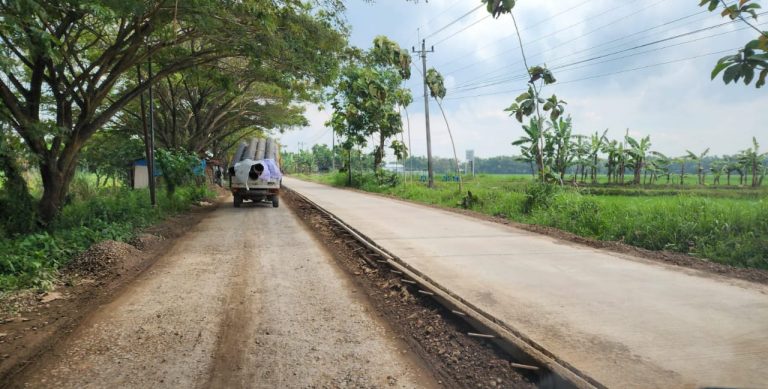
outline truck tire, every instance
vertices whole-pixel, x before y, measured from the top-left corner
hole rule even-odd
[[[273,196],[271,200],[272,202],[273,208],[275,208],[279,207],[279,198],[276,194],[275,196]]]
[[[242,196],[241,196],[237,194],[233,195],[233,204],[235,208],[240,208],[242,204],[243,200]]]

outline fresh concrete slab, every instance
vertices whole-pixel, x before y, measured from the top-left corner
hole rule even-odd
[[[284,184],[321,206],[442,286],[521,332],[565,361],[608,387],[624,388],[679,387],[768,387],[768,287],[587,247],[442,210],[378,196],[285,178]]]

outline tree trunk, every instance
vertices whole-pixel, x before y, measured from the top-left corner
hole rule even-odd
[[[374,165],[373,169],[377,173],[380,168],[383,161],[384,153],[385,138],[382,131],[380,134],[379,144],[377,149],[374,155]]]
[[[66,166],[62,169],[58,169],[58,161],[54,158],[50,158],[40,162],[39,167],[43,185],[43,195],[39,203],[39,213],[41,220],[44,225],[48,225],[55,219],[64,203],[67,195],[69,186],[74,176],[76,164],[74,161]]]
[[[683,185],[684,183],[684,178],[685,166],[685,162],[682,162],[681,165],[680,183],[680,185]]]
[[[756,157],[754,161],[753,159],[752,168],[752,187],[756,187],[758,186],[757,173],[757,159]]]
[[[352,149],[348,150],[348,164],[347,168],[348,172],[348,186],[352,187],[352,155],[351,150]]]

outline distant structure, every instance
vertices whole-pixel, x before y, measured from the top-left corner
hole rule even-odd
[[[471,150],[466,150],[465,154],[466,158],[466,163],[469,164],[469,168],[464,170],[466,171],[470,171],[473,177],[475,175],[474,152],[474,150],[469,149]]]

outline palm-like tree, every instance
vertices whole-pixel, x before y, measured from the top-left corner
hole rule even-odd
[[[558,174],[560,183],[564,182],[564,177],[567,169],[572,163],[575,156],[573,144],[571,141],[572,135],[572,124],[570,116],[564,119],[561,117],[556,120],[552,120],[549,124],[552,131],[548,131],[545,135],[546,139],[546,148],[551,150],[552,159],[551,163],[551,167],[554,173]]]
[[[667,185],[670,181],[671,172],[670,167],[673,161],[671,158],[660,152],[652,151],[650,154],[654,157],[650,161],[652,168],[652,172],[651,183],[653,183],[657,180],[659,175],[665,175],[667,179]]]
[[[528,125],[521,126],[526,134],[511,144],[514,146],[520,146],[522,155],[528,155],[536,164],[537,168],[534,172],[534,176],[538,172],[543,171],[543,166],[541,165],[543,162],[539,139],[542,135],[538,120],[531,119]]]
[[[682,156],[674,159],[675,162],[680,164],[680,185],[684,185],[685,173],[685,165],[692,154],[695,158],[695,155],[689,152],[688,153],[688,154]]]
[[[573,144],[577,168],[574,172],[573,181],[574,183],[580,178],[582,182],[585,181],[587,173],[587,167],[590,163],[590,145],[587,141],[588,137],[583,135],[574,135],[573,138],[577,141]]]
[[[720,185],[720,180],[721,176],[727,172],[728,161],[724,160],[716,160],[711,164],[709,169],[713,176],[713,185]]]
[[[627,135],[624,137],[630,147],[627,151],[630,163],[634,172],[634,178],[633,183],[636,185],[640,184],[641,172],[645,165],[646,156],[651,145],[650,138],[648,135],[639,141]]]
[[[597,131],[592,135],[590,137],[589,150],[589,154],[591,162],[590,169],[591,167],[591,179],[592,183],[597,183],[598,167],[598,156],[600,152],[604,150],[605,145],[607,141],[606,135],[608,130],[607,128],[602,134],[603,135],[598,135]]]
[[[757,187],[760,185],[765,174],[765,168],[764,163],[767,156],[768,158],[768,153],[759,153],[759,145],[754,136],[752,140],[754,146],[742,152],[741,159],[747,171],[750,171],[752,176],[751,187]]]
[[[700,154],[696,154],[689,150],[686,150],[688,157],[692,160],[697,161],[697,169],[698,185],[704,185],[704,179],[705,175],[704,170],[702,165],[704,157],[709,153],[710,149],[708,148]]]

